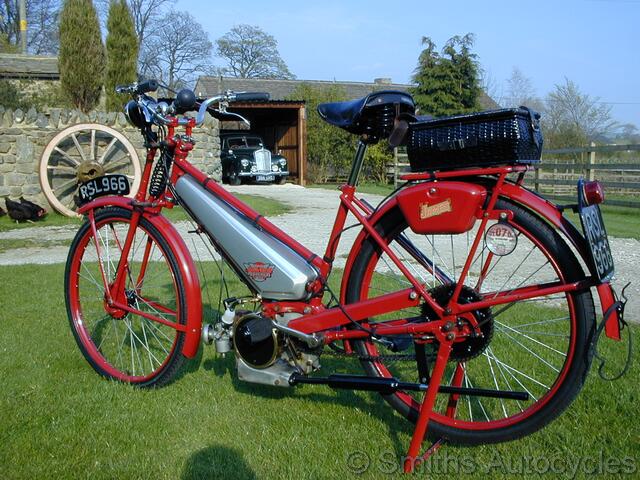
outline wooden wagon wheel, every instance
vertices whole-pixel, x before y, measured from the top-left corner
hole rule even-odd
[[[53,138],[46,147],[41,158],[39,171],[42,190],[52,207],[65,216],[77,216],[77,191],[79,183],[107,174],[124,174],[129,178],[131,189],[130,196],[134,196],[139,187],[141,176],[140,162],[136,150],[126,137],[112,128],[98,124],[80,124],[64,129]]]

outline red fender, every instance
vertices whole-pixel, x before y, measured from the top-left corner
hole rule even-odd
[[[562,214],[556,205],[533,192],[523,187],[513,183],[504,183],[501,188],[501,196],[510,200],[535,213],[554,227],[574,246],[589,269],[593,278],[597,278],[591,261],[587,252],[587,247],[582,233],[568,220]],[[344,303],[347,283],[353,263],[362,243],[368,235],[363,229],[356,239],[346,261],[341,288],[341,302]],[[607,283],[599,283],[597,290],[604,314],[615,301],[611,286]],[[607,322],[605,332],[609,338],[620,340],[620,335],[617,314],[611,316]],[[375,225],[386,213],[397,205],[397,201],[394,196],[382,206],[373,216],[371,223]],[[421,186],[419,184],[403,190],[403,191]]]
[[[202,318],[202,306],[201,291],[196,267],[184,241],[175,228],[164,216],[144,211],[143,216],[161,232],[171,246],[176,257],[185,288],[187,316],[186,321],[186,332],[185,341],[182,348],[182,352],[185,357],[192,358],[197,354],[200,345]],[[113,196],[99,198],[80,208],[77,212],[84,214],[91,210],[112,206],[120,207],[132,211],[133,209],[130,198]]]

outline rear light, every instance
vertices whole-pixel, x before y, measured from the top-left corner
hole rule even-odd
[[[605,198],[603,185],[598,181],[585,181],[583,184],[583,197],[587,206],[594,205],[603,203]]]

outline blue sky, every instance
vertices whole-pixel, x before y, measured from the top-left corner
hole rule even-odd
[[[630,122],[640,126],[640,0],[472,1],[458,2],[405,0],[401,2],[372,0],[275,1],[239,0],[230,1],[178,0],[174,8],[191,11],[202,24],[212,41],[224,34],[235,24],[245,23],[259,26],[277,39],[281,55],[293,73],[301,79],[371,81],[378,77],[389,77],[400,83],[408,82],[416,64],[422,36],[430,36],[440,47],[452,36],[473,32],[476,37],[475,50],[483,67],[499,86],[503,85],[515,65],[531,80],[539,96],[543,96],[566,77],[577,83],[583,92],[612,104],[614,118],[621,122]]]

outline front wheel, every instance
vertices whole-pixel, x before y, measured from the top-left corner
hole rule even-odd
[[[70,325],[76,341],[86,360],[101,376],[144,387],[161,386],[174,379],[184,360],[181,351],[185,334],[170,325],[185,325],[187,316],[184,285],[176,258],[164,236],[147,219],[141,218],[135,232],[128,256],[124,259],[122,252],[131,223],[131,212],[125,209],[112,207],[95,213],[96,231],[95,236],[88,221],[81,226],[70,248],[65,271],[65,298]],[[122,301],[139,313],[115,309],[107,304],[103,273],[109,286],[114,284],[119,263],[126,260],[126,278]],[[168,324],[159,322],[153,318],[165,320]]]
[[[472,313],[483,333],[455,345],[441,384],[461,387],[526,392],[530,400],[520,401],[461,395],[457,398],[442,393],[438,396],[428,428],[431,434],[459,444],[495,443],[525,436],[541,428],[566,409],[582,387],[590,365],[589,347],[593,333],[595,313],[590,291],[554,294],[517,302],[496,305]],[[460,304],[499,296],[515,289],[536,288],[539,284],[551,282],[569,283],[584,279],[584,274],[574,254],[558,234],[533,214],[506,200],[499,200],[495,208],[514,212],[513,220],[508,222],[518,238],[515,250],[507,256],[494,256],[483,241],[479,247],[459,298]],[[427,286],[433,298],[444,307],[451,296],[476,234],[479,222],[472,231],[457,235],[417,235],[411,231],[399,209],[392,209],[375,226],[389,246],[419,281]],[[390,259],[370,237],[360,247],[349,275],[345,299],[351,303],[409,287],[409,283]],[[433,344],[417,348],[410,340],[405,342],[404,359],[376,343],[365,341],[354,342],[355,351],[366,358],[361,362],[368,376],[393,377],[406,382],[429,381],[418,374],[417,353],[427,356],[427,362],[433,366]],[[384,397],[399,413],[413,422],[417,418],[422,395],[400,392]],[[435,314],[424,304],[416,308],[394,313],[396,317],[430,320]],[[368,319],[368,323],[395,318],[387,315]]]

